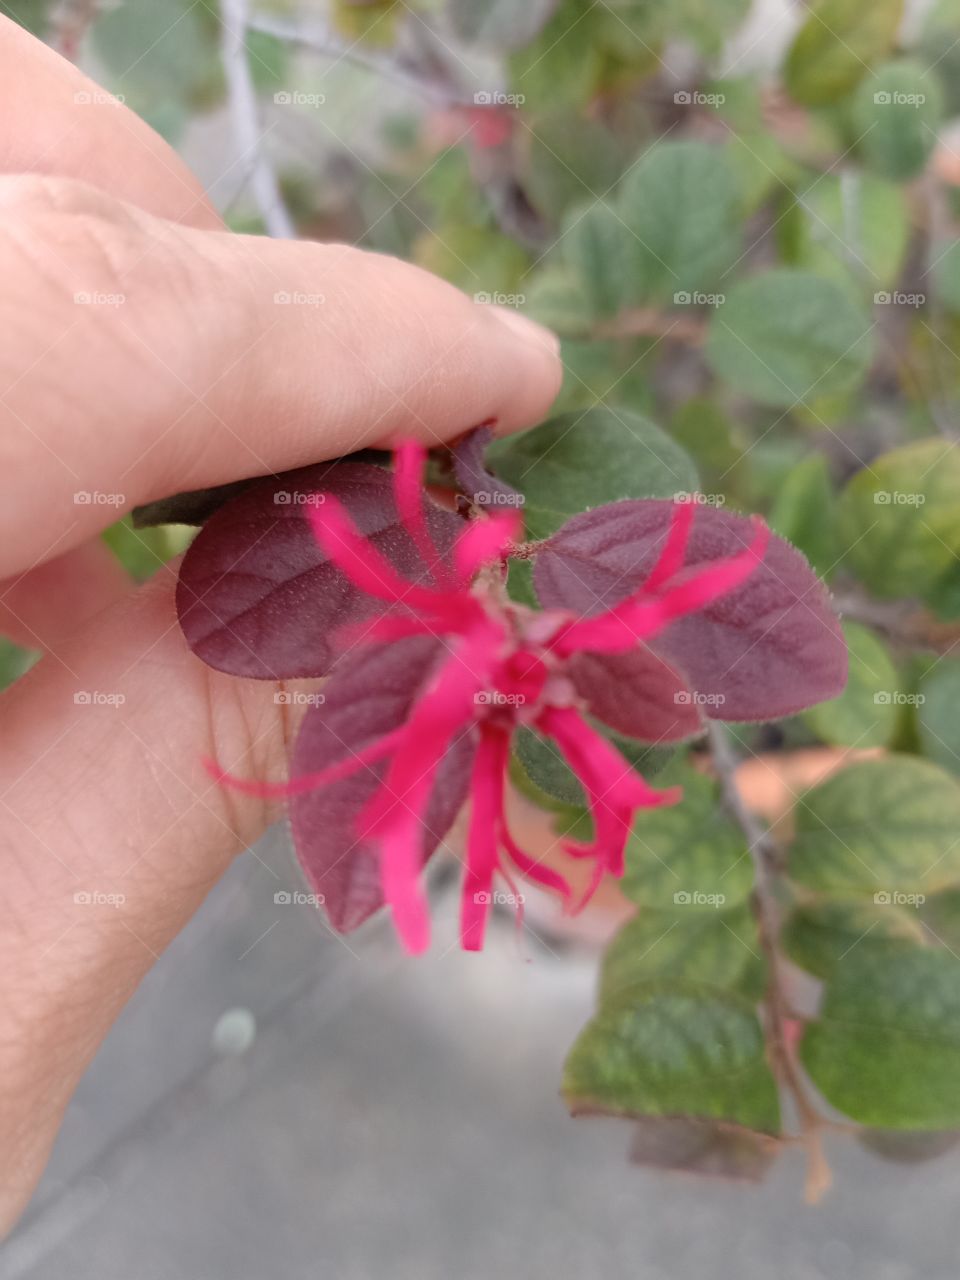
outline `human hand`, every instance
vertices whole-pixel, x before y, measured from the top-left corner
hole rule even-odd
[[[275,814],[261,802],[220,789],[203,773],[201,756],[229,759],[251,777],[281,773],[289,730],[273,687],[217,675],[191,655],[177,627],[173,601],[175,566],[135,589],[97,535],[120,511],[167,494],[299,466],[407,434],[435,444],[493,416],[505,432],[539,421],[557,391],[561,369],[551,336],[513,314],[475,305],[458,291],[409,264],[343,246],[230,235],[176,155],[137,118],[16,25],[0,17],[0,272],[5,340],[0,355],[0,631],[47,654],[31,672],[2,696],[3,736],[0,746],[0,873],[4,890],[0,953],[4,997],[0,1005],[0,1228],[12,1225],[37,1181],[71,1092],[124,1002],[238,851],[253,841]],[[319,306],[275,306],[277,292],[323,295]],[[83,491],[111,499],[77,505],[73,495]],[[77,693],[107,695],[111,700],[76,704]],[[104,899],[123,894],[122,911]]]

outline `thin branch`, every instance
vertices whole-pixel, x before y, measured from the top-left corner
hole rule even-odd
[[[700,314],[681,315],[667,313],[655,308],[636,308],[623,311],[610,319],[599,322],[595,327],[591,336],[600,339],[610,339],[640,337],[668,339],[696,346],[704,342],[707,336],[708,322]]]
[[[933,651],[942,654],[953,651],[960,643],[960,625],[954,620],[940,620],[916,600],[879,601],[860,592],[853,590],[834,594],[834,605],[843,618],[855,621],[879,631],[890,643],[903,649]]]
[[[736,780],[737,758],[731,746],[727,728],[717,721],[710,721],[708,733],[714,766],[720,781],[726,806],[746,837],[755,875],[752,901],[758,927],[759,939],[768,966],[768,983],[764,1004],[767,1026],[767,1038],[775,1072],[794,1099],[808,1156],[806,1195],[808,1202],[815,1203],[831,1185],[832,1175],[823,1150],[822,1133],[830,1124],[819,1112],[810,1098],[790,1047],[787,1029],[789,1010],[782,984],[782,960],[779,948],[780,916],[776,898],[776,879],[777,849],[770,832],[746,806]]]
[[[268,15],[252,14],[248,22],[248,28],[298,46],[323,57],[352,62],[398,84],[438,106],[447,107],[455,106],[472,107],[474,103],[473,97],[467,95],[449,80],[425,75],[391,58],[376,55],[357,42],[347,43],[325,27],[318,24],[306,26]]]
[[[296,228],[284,201],[277,176],[262,147],[263,133],[260,124],[256,93],[249,65],[246,46],[246,35],[249,28],[247,0],[221,0],[222,30],[221,53],[227,89],[228,104],[234,135],[242,157],[249,160],[253,195],[269,235],[278,238],[296,238]]]

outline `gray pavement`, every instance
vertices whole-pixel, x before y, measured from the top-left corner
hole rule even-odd
[[[842,1141],[831,1148],[837,1186],[819,1209],[803,1205],[801,1154],[791,1151],[759,1189],[666,1176],[627,1165],[628,1129],[614,1121],[569,1119],[556,1092],[562,1056],[590,1009],[595,960],[583,951],[524,944],[504,918],[481,957],[454,950],[454,901],[449,889],[440,893],[438,937],[431,957],[402,958],[385,924],[376,923],[347,946],[330,935],[310,907],[274,903],[276,889],[296,883],[285,838],[279,831],[239,862],[148,979],[98,1056],[77,1094],[33,1209],[0,1256],[1,1280],[487,1280],[493,1276],[554,1280],[754,1280],[954,1280],[960,1272],[960,1155],[916,1166],[892,1165]]]

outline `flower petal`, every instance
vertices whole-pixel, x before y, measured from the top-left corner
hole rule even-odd
[[[493,886],[493,877],[498,865],[498,828],[503,808],[505,774],[509,751],[509,736],[501,731],[484,726],[481,730],[480,744],[476,754],[471,782],[471,813],[467,843],[467,866],[462,888],[461,907],[461,943],[464,950],[476,951],[482,949]]]

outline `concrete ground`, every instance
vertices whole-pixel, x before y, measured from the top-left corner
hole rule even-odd
[[[296,884],[284,835],[277,833],[235,867],[145,983],[88,1073],[73,1103],[33,1210],[0,1256],[1,1280],[489,1280],[493,1276],[539,1280],[760,1280],[956,1280],[960,1239],[960,1154],[915,1166],[889,1164],[843,1141],[830,1150],[837,1185],[819,1209],[802,1204],[802,1156],[791,1151],[759,1189],[666,1176],[627,1165],[628,1128],[610,1120],[570,1120],[556,1092],[563,1054],[590,1011],[595,961],[584,953],[519,941],[509,921],[500,921],[483,956],[466,956],[454,949],[453,894],[441,891],[437,940],[430,958],[402,958],[384,922],[346,944],[330,936],[311,907],[274,902],[277,889]]]

